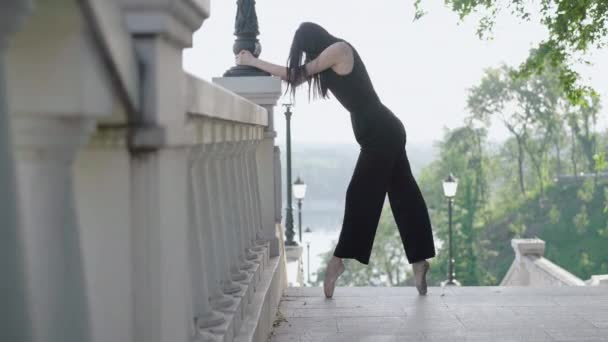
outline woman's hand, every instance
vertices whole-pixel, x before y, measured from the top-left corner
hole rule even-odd
[[[247,50],[243,50],[235,57],[237,66],[238,65],[242,65],[253,66],[253,64],[256,58],[257,57],[253,56],[251,52]]]

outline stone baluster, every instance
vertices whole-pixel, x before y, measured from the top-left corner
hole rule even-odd
[[[245,160],[246,150],[248,145],[248,141],[241,141],[239,144],[238,165],[236,170],[240,188],[239,192],[240,196],[239,197],[242,208],[241,216],[245,222],[244,230],[245,230],[244,238],[246,239],[246,255],[248,260],[258,260],[258,254],[252,253],[252,248],[256,246],[254,245],[255,237],[254,226],[252,221],[247,214],[248,210],[247,188],[246,165]]]
[[[254,181],[253,175],[253,171],[249,162],[249,155],[251,152],[251,141],[247,140],[245,143],[244,149],[242,166],[243,178],[244,178],[246,187],[244,193],[247,205],[247,218],[249,223],[250,237],[251,251],[260,254],[264,249],[260,244],[258,240],[258,235],[256,222],[254,197],[253,192],[253,186],[252,182]]]
[[[230,167],[229,157],[230,151],[232,147],[230,142],[226,141],[221,144],[221,151],[218,162],[215,166],[219,185],[218,201],[220,204],[220,211],[222,232],[224,236],[230,268],[231,277],[233,281],[243,281],[247,279],[247,274],[241,271],[238,264],[238,243],[234,233],[235,228],[233,223],[233,219],[235,215],[234,208],[231,204],[231,199],[235,196],[230,192],[231,188],[231,180],[227,171]]]
[[[201,154],[201,147],[194,147],[192,153],[191,160],[189,161],[188,186],[188,210],[190,218],[190,228],[188,232],[190,267],[193,296],[193,306],[195,318],[195,326],[200,336],[199,340],[212,340],[212,337],[201,333],[199,329],[205,329],[220,326],[225,322],[224,316],[218,313],[213,311],[209,301],[209,283],[207,278],[209,273],[208,269],[214,266],[208,264],[203,256],[202,235],[201,225],[203,224],[203,218],[200,211],[201,207],[198,205],[195,192],[201,190],[196,186],[200,184],[195,180],[198,176],[197,168],[199,159]]]
[[[199,235],[203,249],[204,258],[208,267],[208,274],[209,294],[211,303],[214,308],[221,311],[227,311],[235,302],[233,297],[226,295],[226,293],[232,293],[229,288],[227,289],[223,287],[222,274],[228,267],[224,267],[226,258],[221,246],[223,240],[218,233],[217,215],[214,215],[214,208],[213,204],[215,200],[213,192],[213,187],[211,175],[211,167],[214,155],[208,145],[201,148],[201,154],[198,162],[198,166],[195,170],[196,174],[194,180],[195,197],[200,218]]]
[[[243,142],[240,140],[235,143],[235,148],[233,156],[231,170],[234,181],[236,197],[236,205],[238,209],[235,210],[236,218],[239,223],[239,235],[243,249],[241,252],[247,261],[246,255],[249,246],[248,243],[248,236],[249,232],[247,227],[248,223],[244,214],[245,208],[242,193],[242,188],[243,184],[240,175],[240,156],[242,152],[242,146]]]
[[[245,244],[243,243],[241,231],[242,226],[239,217],[238,199],[239,195],[236,186],[237,178],[234,171],[236,162],[236,156],[238,145],[236,141],[227,143],[227,157],[225,161],[226,187],[227,209],[228,207],[227,216],[229,227],[228,232],[235,245],[234,255],[236,256],[236,266],[238,271],[239,277],[245,277],[241,281],[247,284],[251,279],[245,271],[253,269],[253,265],[246,261],[244,256]]]
[[[254,219],[256,231],[258,242],[263,243],[262,221],[261,216],[261,206],[260,208],[261,200],[259,186],[258,168],[257,161],[257,153],[258,141],[253,140],[255,141],[251,141],[251,148],[249,149],[248,158],[249,165],[251,166],[252,188],[253,201],[254,209]]]
[[[212,227],[217,237],[217,247],[219,250],[219,260],[222,266],[220,277],[224,294],[235,294],[241,291],[241,286],[233,281],[231,274],[231,260],[230,243],[225,230],[227,229],[225,224],[222,210],[225,210],[225,205],[223,205],[223,191],[221,175],[223,171],[221,167],[223,155],[223,150],[219,143],[214,143],[211,148],[212,153],[212,157],[207,174],[207,182],[211,196],[209,203],[211,213],[213,217],[213,223]]]
[[[246,226],[244,226],[245,231],[244,238],[246,241],[245,255],[248,261],[256,265],[254,274],[255,278],[254,285],[254,289],[257,289],[257,285],[262,275],[263,270],[267,264],[262,254],[262,251],[258,250],[255,244],[254,226],[252,221],[247,215],[247,211],[243,209],[243,215],[246,219]],[[246,209],[249,207],[248,199],[246,195],[248,187],[246,174],[247,170],[246,169],[245,156],[248,143],[245,139],[239,143],[238,167],[236,170],[240,185],[239,198],[243,204],[243,208]]]
[[[239,243],[239,261],[242,270],[253,271],[256,265],[249,260],[252,260],[251,255],[248,251],[248,243],[247,234],[248,236],[247,222],[244,218],[243,213],[244,208],[242,198],[242,179],[239,174],[240,162],[240,156],[242,148],[242,141],[238,141],[232,144],[234,144],[230,160],[230,167],[228,171],[230,174],[232,189],[231,187],[231,192],[234,196],[234,201],[233,205],[234,213],[234,218],[236,222],[236,238]]]

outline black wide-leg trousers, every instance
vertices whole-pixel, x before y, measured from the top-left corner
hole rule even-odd
[[[376,139],[371,144],[363,144],[350,182],[347,190],[343,223],[338,243],[334,252],[335,257],[355,259],[364,264],[368,264],[386,195],[388,193],[390,206],[396,222],[408,261],[412,263],[434,257],[435,251],[431,225],[427,207],[421,192],[413,176],[405,149],[405,132],[402,125],[399,121],[398,124],[382,132],[384,137]]]

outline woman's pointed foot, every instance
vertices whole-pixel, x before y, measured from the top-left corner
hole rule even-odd
[[[331,260],[329,261],[325,272],[324,283],[324,291],[326,298],[332,298],[335,287],[336,282],[339,276],[343,273],[345,268],[341,258],[336,257],[332,256]]]
[[[427,288],[426,275],[430,267],[428,261],[424,260],[415,263],[412,265],[414,274],[415,282],[416,287],[420,295],[427,295]]]

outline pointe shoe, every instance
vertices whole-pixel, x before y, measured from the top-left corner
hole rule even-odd
[[[426,274],[430,267],[428,261],[424,260],[423,261],[417,262],[412,265],[414,274],[415,282],[416,287],[420,295],[427,295],[427,289]]]
[[[335,284],[339,276],[344,272],[345,268],[343,263],[341,259],[334,256],[328,263],[325,273],[324,282],[324,291],[326,298],[332,298],[335,287]]]

